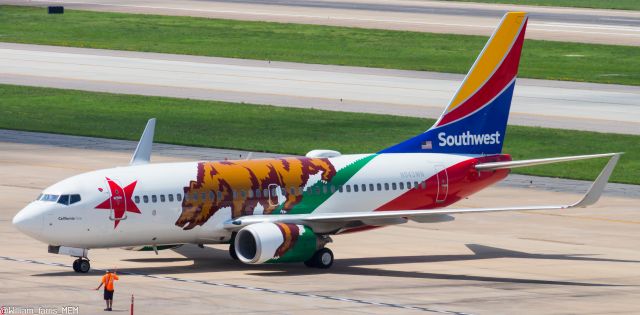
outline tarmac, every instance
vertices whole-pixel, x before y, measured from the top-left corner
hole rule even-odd
[[[93,271],[87,275],[74,273],[70,266],[73,258],[46,253],[46,246],[18,232],[10,223],[13,215],[49,185],[75,174],[95,169],[127,164],[136,142],[0,130],[0,235],[3,250],[0,257],[0,305],[29,309],[55,309],[59,315],[64,306],[78,307],[79,314],[100,314],[105,306],[100,292],[94,291],[105,268],[117,268],[121,278],[116,284],[114,311],[121,313],[129,312],[130,298],[135,295],[135,314],[209,314],[213,313],[348,314],[631,314],[640,312],[640,217],[637,210],[639,187],[630,185],[612,185],[596,206],[563,212],[540,211],[457,215],[455,221],[437,224],[410,223],[366,232],[336,236],[329,246],[337,257],[331,270],[323,271],[305,268],[302,264],[247,265],[228,259],[226,246],[207,246],[203,249],[189,245],[159,253],[126,251],[121,249],[90,250]],[[589,183],[576,181],[553,186],[555,180],[530,177],[531,187],[523,187],[524,178],[488,189],[458,204],[467,207],[568,203],[578,199]],[[165,145],[154,145],[153,162],[246,157],[247,152]],[[274,156],[256,153],[255,157]]]
[[[105,0],[101,1],[91,0],[31,0],[27,1],[11,0],[0,0],[0,3],[32,6],[63,5],[67,8],[98,11],[192,16],[214,18],[281,22],[415,31],[452,34],[490,35],[505,11],[525,11],[531,15],[527,30],[527,38],[548,40],[638,46],[640,45],[640,12],[630,10],[605,10],[497,4],[461,3],[450,1],[372,0],[212,0],[205,1],[191,0],[176,1],[168,0]]]
[[[465,76],[458,74],[352,67],[166,54],[20,44],[0,43],[0,83],[118,93],[212,100],[280,106],[438,118]],[[640,134],[640,87],[615,85],[526,79],[518,79],[515,89],[509,124],[629,134]]]

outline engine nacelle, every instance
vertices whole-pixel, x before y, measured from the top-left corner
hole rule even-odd
[[[303,262],[309,260],[319,248],[323,246],[322,240],[307,226],[284,223],[265,223],[253,224],[245,227],[237,233],[234,244],[236,253],[240,261],[244,263],[251,264],[289,262]]]

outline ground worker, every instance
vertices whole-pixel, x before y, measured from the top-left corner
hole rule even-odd
[[[119,278],[116,274],[115,269],[112,273],[110,270],[106,270],[105,275],[101,278],[101,282],[99,286],[94,290],[99,290],[104,284],[104,299],[106,303],[107,308],[103,309],[106,311],[112,311],[112,307],[114,290],[114,281],[119,280]]]

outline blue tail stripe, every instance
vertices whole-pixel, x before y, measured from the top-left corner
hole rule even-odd
[[[505,137],[506,127],[515,83],[515,79],[501,94],[480,110],[460,120],[444,126],[433,128],[421,134],[403,142],[383,150],[377,153],[446,153],[469,154],[496,154],[501,153]]]

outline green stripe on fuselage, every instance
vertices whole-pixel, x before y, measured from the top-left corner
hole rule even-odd
[[[319,181],[310,187],[303,195],[302,200],[291,209],[287,214],[305,214],[313,212],[315,209],[332,196],[333,194],[338,193],[337,189],[342,186],[368,163],[378,155],[373,154],[372,155],[359,159],[337,171],[335,176],[327,183],[323,181]],[[335,187],[336,191],[332,193],[329,188],[333,185]]]

